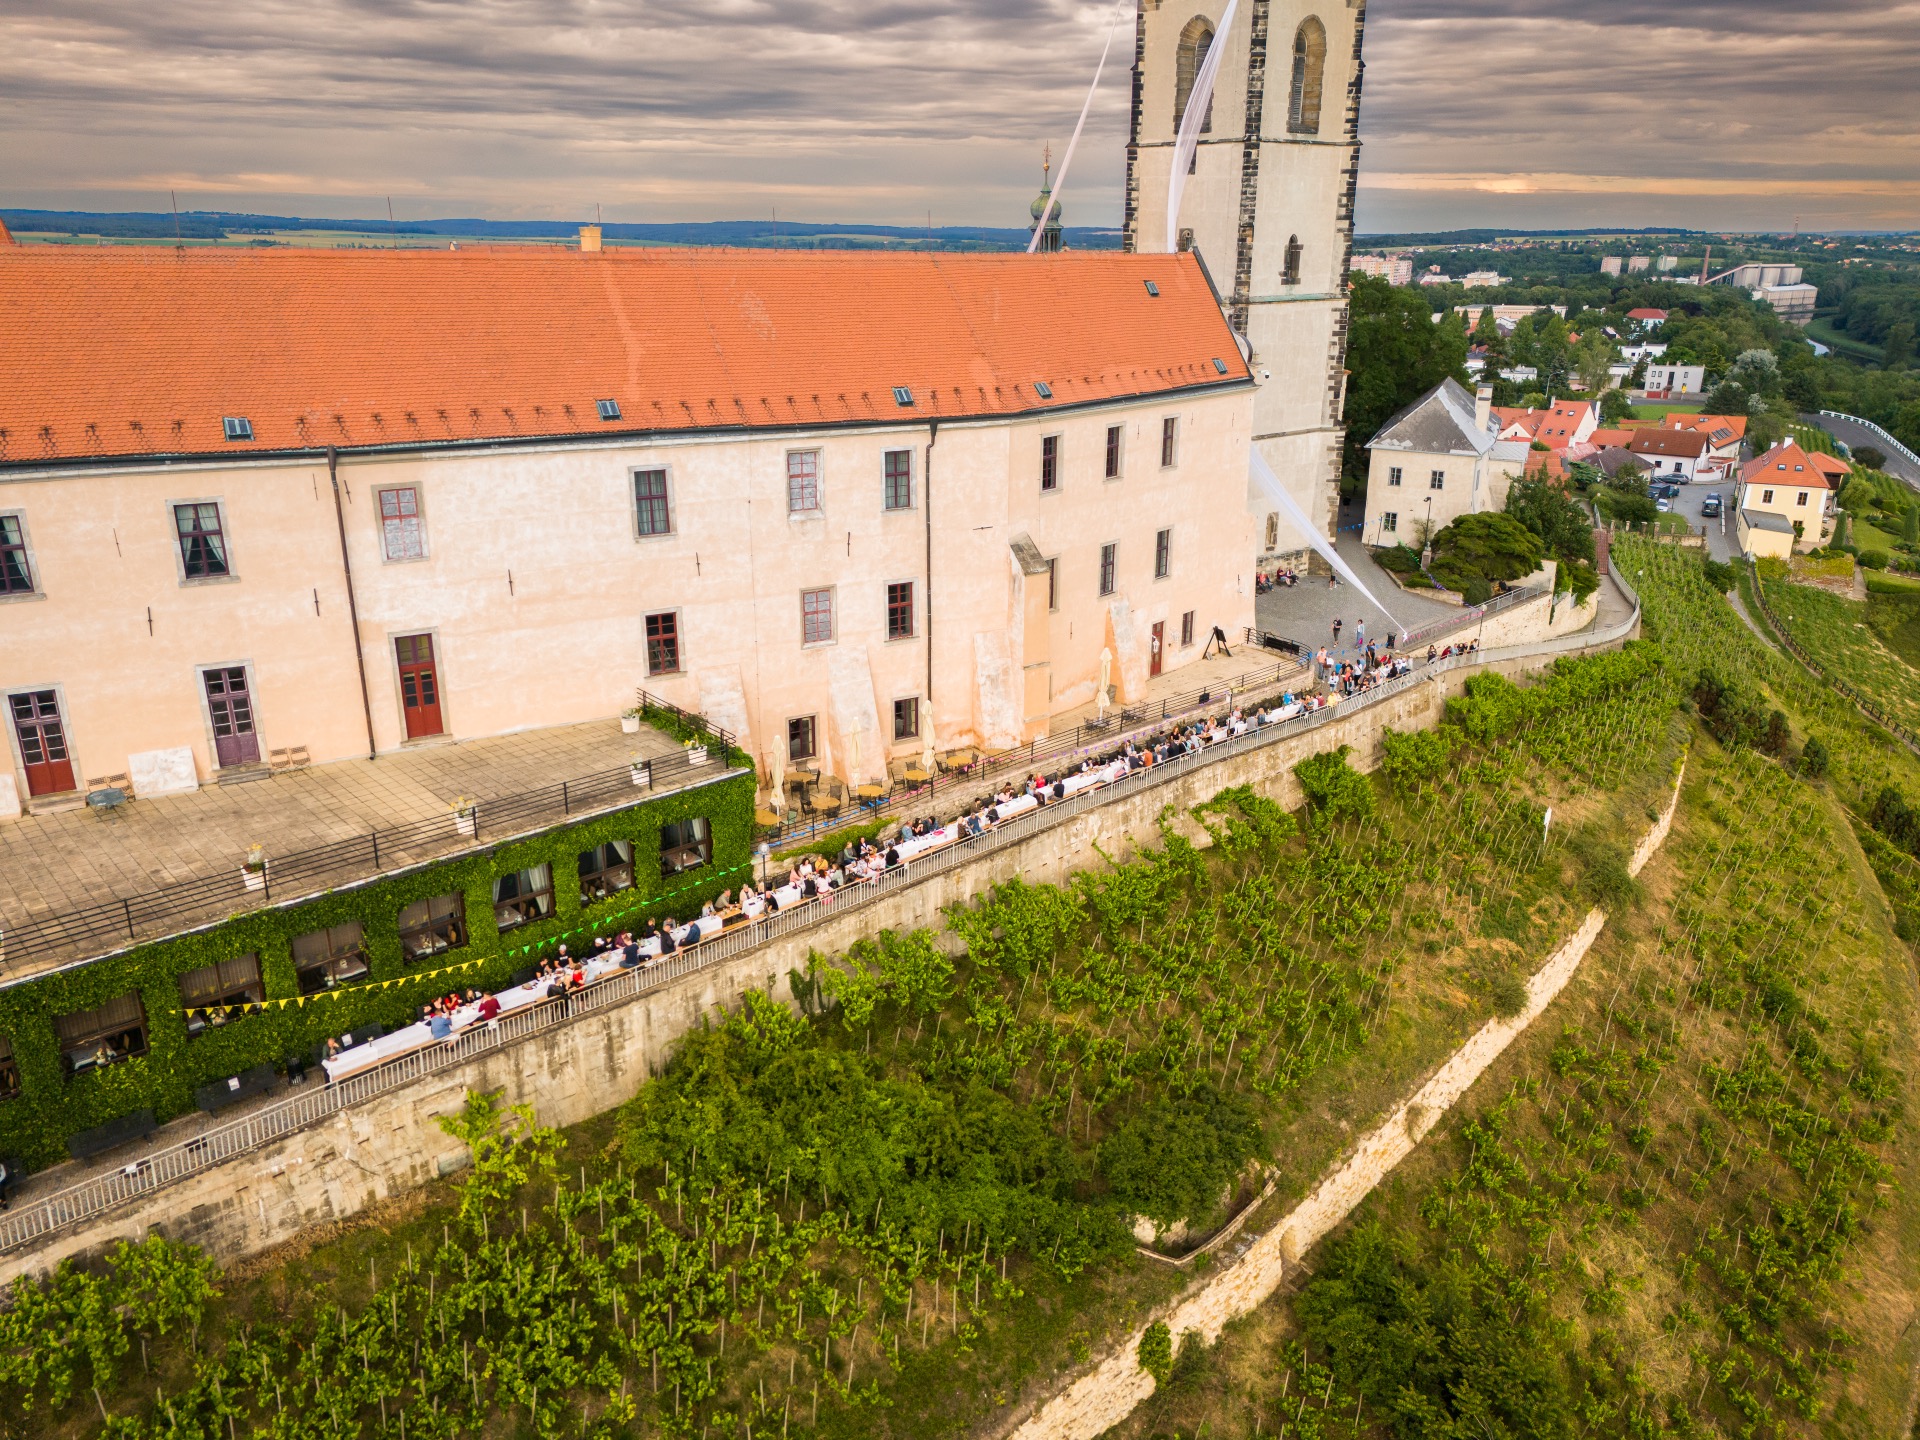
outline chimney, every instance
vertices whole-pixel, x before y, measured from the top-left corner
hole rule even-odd
[[[1490,428],[1493,391],[1491,385],[1480,385],[1476,392],[1475,419],[1476,429],[1481,432],[1485,432]]]
[[[596,253],[602,250],[602,228],[598,225],[580,226],[578,248],[583,253]]]

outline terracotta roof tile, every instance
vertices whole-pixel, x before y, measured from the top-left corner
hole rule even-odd
[[[824,253],[681,249],[641,251],[268,251],[8,247],[0,257],[0,463],[23,464],[94,456],[227,453],[752,426],[763,427],[1003,415],[1248,380],[1236,342],[1194,256],[1085,253],[1052,256]],[[246,416],[252,441],[225,440],[222,416]],[[601,422],[595,402],[617,400],[621,419]],[[912,406],[896,404],[893,386],[911,389]]]
[[[1825,472],[1795,442],[1787,441],[1764,452],[1746,463],[1741,470],[1742,483],[1767,483],[1812,489],[1835,489]]]

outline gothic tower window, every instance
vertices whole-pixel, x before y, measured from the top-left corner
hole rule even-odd
[[[1326,34],[1323,24],[1310,16],[1299,27],[1294,40],[1288,126],[1291,134],[1318,134],[1326,55]]]
[[[1176,67],[1176,86],[1173,122],[1176,137],[1197,77],[1210,49],[1215,33],[1212,23],[1204,16],[1195,16],[1182,30],[1177,52]],[[1212,114],[1211,96],[1200,127],[1202,133],[1210,133]]]
[[[1302,246],[1297,234],[1289,237],[1285,250],[1282,277],[1282,284],[1293,285],[1300,283],[1301,273]]]

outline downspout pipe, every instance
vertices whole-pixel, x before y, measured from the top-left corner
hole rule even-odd
[[[355,659],[362,699],[369,761],[378,758],[371,713],[370,694],[362,644],[360,639],[356,597],[348,548],[341,491],[337,470],[337,449],[330,445],[325,451],[335,507]]]
[[[938,419],[930,419],[929,424],[929,442],[926,448],[923,470],[923,504],[925,535],[925,615],[926,635],[925,658],[926,723],[930,742],[934,737],[934,615],[932,573],[933,541],[932,504],[933,453],[937,441]]]

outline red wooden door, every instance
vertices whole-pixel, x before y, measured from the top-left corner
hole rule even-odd
[[[245,667],[223,667],[202,672],[214,736],[216,763],[221,769],[257,763],[260,756],[257,733]]]
[[[8,698],[25,771],[29,796],[64,793],[76,789],[73,771],[55,691],[16,693]]]
[[[437,672],[431,635],[397,637],[396,647],[407,739],[443,734],[444,730],[440,706]]]
[[[1162,661],[1164,646],[1164,623],[1156,623],[1152,626],[1150,646],[1150,678],[1159,676],[1162,672]]]

